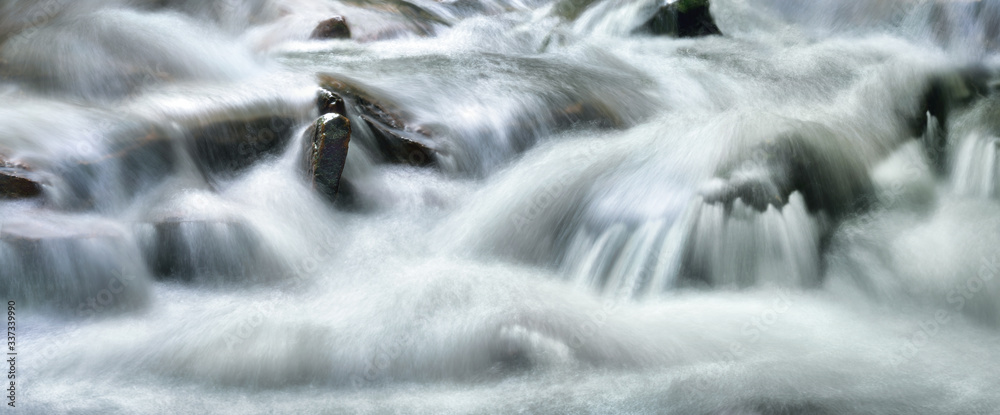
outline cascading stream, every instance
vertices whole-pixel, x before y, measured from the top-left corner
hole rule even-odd
[[[699,1],[609,0],[257,0],[251,1],[11,0],[0,6],[0,291],[17,305],[17,409],[27,413],[629,413],[730,414],[994,413],[1000,402],[996,349],[1000,344],[1000,133],[996,120],[1000,7],[989,1],[713,0],[708,8],[713,21],[682,28]],[[336,199],[316,188],[310,158],[328,155],[347,144]],[[318,40],[318,22],[340,15],[351,33]],[[317,131],[342,140],[331,128],[350,124],[349,140],[320,144]]]

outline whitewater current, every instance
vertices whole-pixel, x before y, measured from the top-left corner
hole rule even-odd
[[[655,414],[1000,414],[1000,187],[999,2],[953,0],[711,0],[710,11],[722,34],[680,39],[640,30],[662,3],[651,0],[190,0],[9,0],[0,5],[0,160],[29,170],[43,185],[41,197],[0,201],[0,295],[16,304],[16,412],[31,414],[651,413]],[[372,126],[355,116],[340,198],[332,204],[309,186],[300,167],[303,133],[315,118],[319,73],[359,85],[428,136],[437,157],[430,166],[388,162],[380,156]],[[233,160],[206,159],[186,144],[206,138],[202,128],[221,119],[275,117],[264,139]],[[344,15],[351,39],[310,40],[318,21]],[[935,110],[934,100],[951,100],[948,114]]]

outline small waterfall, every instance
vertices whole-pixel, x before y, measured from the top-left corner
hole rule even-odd
[[[186,281],[215,282],[235,281],[243,284],[274,278],[280,274],[279,262],[262,242],[259,235],[250,227],[240,222],[214,221],[181,221],[175,220],[137,226],[139,245],[152,274],[160,278]]]
[[[660,220],[646,222],[631,231],[621,224],[611,227],[596,237],[585,229],[579,231],[570,244],[563,262],[563,273],[577,285],[605,294],[612,298],[631,299],[655,296],[676,287],[676,280],[680,267],[685,219],[681,218],[677,227]]]
[[[988,198],[1000,198],[1000,144],[1000,138],[989,134],[973,133],[961,139],[954,157],[952,179],[954,187],[959,193],[967,195]]]
[[[1000,134],[998,86],[1000,2],[963,0],[53,0],[6,0],[0,4],[0,288],[16,323],[16,384],[9,392],[23,413],[611,413],[732,414],[993,413],[1000,405],[1000,277]],[[333,142],[310,141],[318,130]]]
[[[578,285],[615,297],[636,298],[694,284],[705,284],[721,288],[745,288],[753,286],[814,287],[820,284],[822,243],[830,227],[826,214],[810,213],[800,193],[794,192],[789,197],[788,203],[780,208],[770,205],[762,212],[736,199],[729,207],[722,203],[708,203],[699,198],[691,202],[684,215],[671,225],[660,220],[647,222],[633,228],[618,223],[596,235],[583,228],[571,241],[563,264],[564,274]]]
[[[975,90],[976,98],[960,101],[960,105],[956,105],[955,115],[948,117],[947,140],[946,157],[952,186],[958,194],[969,196],[992,199],[1000,198],[1000,123],[996,117],[1000,112],[1000,101],[996,74],[987,72],[988,76],[981,86]],[[965,91],[966,96],[972,94]]]
[[[149,297],[150,279],[135,241],[127,231],[116,224],[87,217],[64,216],[37,220],[29,220],[3,223],[0,233],[0,282],[5,294],[18,299],[23,306],[52,310],[79,316],[90,316],[100,312],[132,310],[147,303]]]
[[[720,287],[747,287],[760,284],[789,287],[811,287],[819,285],[820,269],[821,240],[828,226],[825,216],[810,213],[801,194],[793,191],[786,205],[780,208],[769,204],[762,213],[738,199],[729,207],[720,203],[702,204],[693,219],[694,225],[690,228],[683,272],[685,277]]]
[[[636,298],[659,294],[669,290],[691,285],[707,284],[718,288],[744,288],[753,286],[814,287],[820,283],[821,242],[830,225],[824,214],[810,214],[801,195],[797,192],[790,195],[788,204],[780,208],[770,205],[763,213],[737,199],[730,208],[720,203],[707,203],[699,198],[693,201],[685,213],[673,224],[652,220],[631,229],[623,224],[614,225],[596,235],[584,229],[578,232],[570,244],[564,260],[563,273],[576,284],[613,297]]]

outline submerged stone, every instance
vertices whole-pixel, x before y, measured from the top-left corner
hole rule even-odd
[[[42,186],[37,177],[30,172],[22,168],[10,167],[0,167],[0,199],[19,199],[35,197],[41,195],[42,191]]]
[[[772,206],[780,209],[789,202],[789,196],[795,192],[800,192],[809,211],[823,211],[834,217],[848,213],[866,202],[873,189],[873,185],[865,167],[861,161],[852,159],[847,156],[837,157],[828,149],[821,148],[822,139],[806,139],[797,134],[792,134],[762,144],[735,159],[723,164],[714,180],[702,188],[701,194],[707,204],[724,204],[729,209],[737,201],[762,213]]]
[[[116,138],[100,154],[60,161],[55,170],[58,190],[58,204],[65,208],[76,209],[88,209],[121,202],[118,198],[135,196],[161,182],[173,172],[177,163],[177,155],[174,143],[164,130],[152,125],[130,127],[109,133]]]
[[[242,170],[267,157],[278,155],[288,142],[296,121],[291,117],[276,115],[264,115],[258,117],[225,119],[208,121],[189,127],[189,150],[202,169],[208,173],[230,173]]]
[[[667,35],[677,37],[698,37],[712,35],[721,35],[721,32],[715,23],[709,9],[709,0],[680,0],[659,7],[654,15],[644,24],[635,31],[644,32],[656,35]]]
[[[320,22],[311,34],[309,39],[347,39],[351,38],[351,32],[346,20],[343,16],[335,16],[331,18]]]
[[[342,107],[346,110],[343,114],[363,123],[371,133],[370,151],[383,162],[408,164],[418,166],[427,166],[435,163],[437,155],[437,150],[429,136],[427,129],[410,121],[409,115],[387,99],[379,97],[357,84],[328,75],[320,75],[321,90],[317,100],[321,114]]]
[[[277,156],[286,146],[297,121],[294,117],[284,115],[234,116],[217,116],[211,119],[180,121],[175,127],[165,128],[155,124],[139,122],[108,132],[109,142],[94,153],[57,161],[53,170],[60,205],[65,208],[84,209],[113,205],[140,194],[161,183],[175,172],[186,153],[205,178],[210,180],[217,176],[227,177],[239,173],[266,158]]]
[[[378,150],[385,157],[385,161],[416,166],[427,166],[433,164],[435,155],[428,142],[417,134],[395,129],[367,115],[360,115],[372,132],[376,140]]]
[[[210,282],[245,281],[279,275],[279,268],[277,260],[265,248],[257,233],[246,223],[228,220],[190,220],[174,218],[155,223],[138,225],[138,241],[149,271],[155,278],[193,282]]]
[[[946,174],[951,121],[954,116],[964,111],[984,97],[990,96],[997,82],[996,75],[984,67],[969,67],[934,75],[928,82],[921,105],[921,112],[924,116],[914,123],[914,135],[923,136],[923,144],[927,155],[938,174]]]

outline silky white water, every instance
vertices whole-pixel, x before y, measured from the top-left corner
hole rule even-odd
[[[33,2],[17,0],[1,5],[0,155],[33,167],[46,181],[42,200],[0,201],[0,294],[18,303],[17,411],[35,414],[371,413],[1000,414],[1000,172],[996,97],[983,96],[949,119],[941,168],[912,124],[928,119],[922,102],[933,77],[971,67],[996,68],[1000,10],[994,2],[714,0],[710,9],[724,35],[681,39],[632,34],[656,9],[656,0],[553,2],[539,0],[405,1],[262,0],[249,2],[105,0]],[[367,127],[356,120],[343,178],[352,184],[351,205],[331,205],[308,187],[299,167],[301,133],[313,119],[318,72],[364,84],[429,133],[440,156],[431,168],[378,162]],[[205,167],[180,144],[169,145],[136,162],[100,162],[108,151],[155,125],[176,144],[190,137],[189,124],[235,115],[281,114],[289,143],[245,168],[222,174]],[[345,15],[353,40],[308,40],[318,20]],[[766,196],[763,209],[748,198],[717,204],[712,195],[750,186]],[[158,259],[160,233],[170,233],[183,266]],[[560,8],[588,4],[574,20],[560,17]],[[784,163],[785,151],[805,157],[807,164]]]

